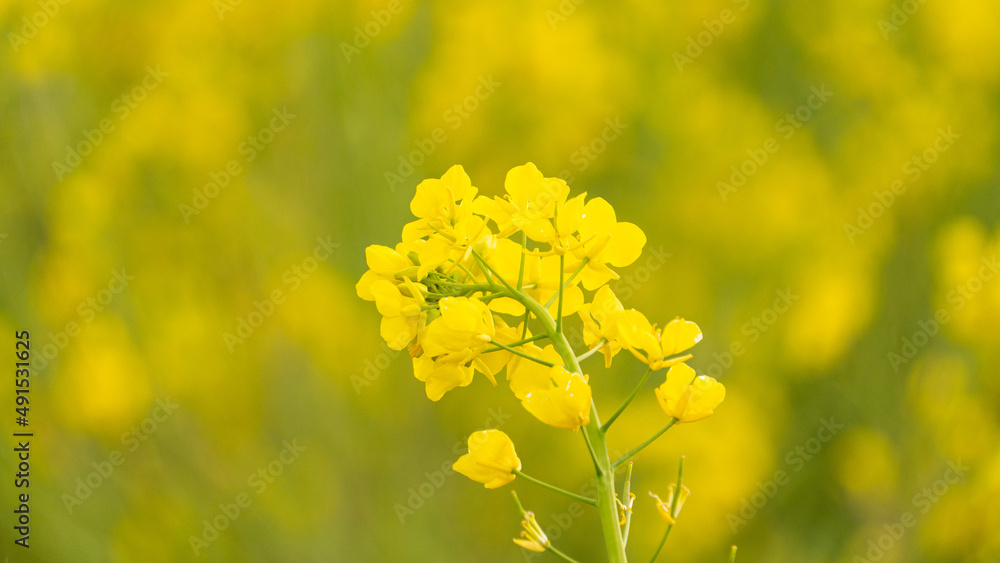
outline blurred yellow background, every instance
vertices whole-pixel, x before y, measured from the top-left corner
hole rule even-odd
[[[447,470],[472,430],[498,425],[514,439],[527,472],[573,491],[585,486],[592,470],[580,440],[534,421],[503,386],[493,388],[482,379],[431,404],[407,359],[382,345],[375,308],[355,296],[367,244],[396,244],[416,184],[460,162],[484,195],[500,194],[507,169],[528,162],[609,203],[649,236],[645,254],[611,286],[623,301],[662,323],[678,315],[698,322],[706,336],[690,365],[725,382],[728,398],[709,420],[676,428],[637,458],[633,489],[639,493],[628,551],[645,562],[663,531],[648,490],[663,494],[685,454],[685,481],[692,491],[662,560],[723,562],[734,543],[743,562],[996,562],[1000,556],[1000,280],[994,278],[1000,245],[997,124],[1000,103],[1000,5],[991,1],[853,0],[791,3],[756,0],[585,2],[282,1],[0,1],[0,198],[0,331],[12,365],[16,330],[31,334],[31,549],[14,546],[14,382],[1,385],[0,554],[13,561],[257,561],[418,562],[520,561],[518,516],[507,490],[491,491]],[[583,561],[603,560],[597,516],[541,489],[513,484],[561,549]],[[648,390],[609,434],[611,452],[629,450],[662,426],[665,418]],[[613,411],[643,371],[624,355],[609,373],[594,365],[590,378],[603,416]]]

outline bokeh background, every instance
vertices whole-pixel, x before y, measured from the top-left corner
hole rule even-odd
[[[647,561],[663,529],[646,491],[664,493],[683,454],[691,494],[662,560],[723,561],[734,543],[743,562],[994,562],[1000,558],[1000,284],[988,266],[1000,250],[997,143],[1000,5],[988,0],[919,3],[913,0],[533,2],[103,1],[0,1],[0,285],[0,333],[11,364],[16,330],[31,332],[31,549],[14,547],[13,380],[3,377],[0,555],[14,561],[520,561],[518,517],[507,490],[492,491],[445,472],[471,431],[497,425],[514,438],[526,471],[576,491],[590,474],[583,443],[570,433],[544,427],[522,409],[503,384],[495,389],[483,380],[428,402],[405,356],[389,353],[378,337],[379,314],[354,294],[367,244],[396,244],[416,183],[461,162],[483,194],[501,194],[505,170],[527,161],[614,205],[620,218],[639,224],[650,239],[643,257],[613,287],[625,303],[662,322],[679,315],[698,322],[706,335],[690,364],[726,383],[728,398],[710,420],[675,428],[637,459],[633,487],[638,493],[629,549],[636,561]],[[603,560],[596,516],[525,482],[513,485],[562,549],[583,561]],[[627,451],[663,425],[650,386],[610,434],[611,450]],[[643,370],[623,355],[607,373],[592,359],[591,377],[603,416],[613,411]],[[233,520],[222,516],[237,500],[250,501]],[[215,539],[195,552],[191,538]],[[226,524],[215,538],[205,521]],[[754,170],[743,183],[732,167]],[[914,526],[895,526],[909,511]]]

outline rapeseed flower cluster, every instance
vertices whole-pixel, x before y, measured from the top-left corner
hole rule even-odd
[[[380,334],[392,350],[409,350],[415,377],[424,384],[426,396],[435,402],[454,389],[470,385],[478,373],[497,386],[497,376],[505,367],[510,389],[530,414],[551,427],[583,432],[597,466],[614,466],[592,443],[597,438],[603,447],[604,432],[636,394],[601,427],[588,378],[579,362],[595,352],[603,355],[606,368],[623,349],[649,367],[638,391],[652,372],[667,368],[665,382],[653,393],[672,424],[697,421],[710,415],[725,397],[725,386],[682,363],[692,356],[685,353],[703,338],[698,325],[678,317],[659,327],[640,312],[623,306],[608,284],[620,277],[615,269],[628,266],[639,259],[647,238],[639,226],[619,220],[612,206],[599,196],[588,200],[586,192],[571,197],[569,186],[560,178],[545,177],[531,162],[508,171],[502,197],[481,196],[462,166],[453,166],[440,178],[421,181],[409,206],[416,219],[403,227],[401,241],[393,247],[372,244],[366,250],[368,268],[356,286],[359,297],[374,302],[382,317]],[[454,464],[454,469],[491,489],[506,485],[523,472],[510,437],[497,429],[472,434],[468,452]],[[581,319],[586,350],[573,351],[564,335],[564,318],[574,315]],[[532,550],[547,549],[547,542],[530,533],[517,543]],[[598,507],[609,503],[595,498]]]

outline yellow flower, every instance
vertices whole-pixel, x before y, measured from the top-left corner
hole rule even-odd
[[[375,301],[375,297],[371,292],[370,288],[376,281],[393,281],[393,278],[381,275],[371,270],[369,270],[364,273],[355,286],[357,295],[361,298],[367,301]]]
[[[550,242],[557,238],[556,230],[551,220],[556,216],[556,210],[565,203],[569,192],[569,186],[560,178],[545,178],[534,164],[530,163],[510,169],[505,180],[505,188],[507,195],[503,198],[496,197],[492,200],[482,197],[476,200],[473,209],[478,213],[488,216],[498,224],[501,239],[521,230],[531,239],[537,242]]]
[[[407,256],[395,249],[380,245],[372,245],[366,248],[366,260],[369,267],[356,285],[357,294],[363,299],[369,301],[375,301],[375,296],[370,292],[371,285],[380,280],[386,280],[398,285],[397,274],[409,273],[419,281],[413,264]]]
[[[521,524],[523,529],[521,533],[522,538],[514,538],[514,543],[528,550],[540,553],[545,551],[550,544],[549,540],[536,519],[533,513],[529,511],[525,513],[525,518]]]
[[[477,482],[482,483],[487,489],[494,489],[510,483],[515,478],[514,471],[521,469],[521,463],[516,454],[513,443],[504,432],[494,429],[490,429],[473,433],[468,440],[468,453],[460,457],[453,465],[454,470]]]
[[[592,302],[581,307],[579,311],[580,316],[583,321],[583,337],[585,345],[591,348],[602,340],[607,342],[601,347],[605,357],[605,366],[610,368],[613,357],[621,350],[621,345],[618,339],[618,315],[624,311],[623,306],[608,285],[604,285],[597,291]]]
[[[468,386],[472,382],[474,375],[474,369],[463,356],[457,358],[453,355],[444,356],[434,359],[426,354],[412,358],[414,372],[414,376],[419,380],[425,383],[425,393],[430,400],[437,401],[441,399],[446,392],[458,387]]]
[[[459,216],[459,210],[455,203],[468,199],[471,203],[478,190],[471,185],[471,181],[461,165],[454,165],[439,179],[425,179],[417,186],[415,195],[410,204],[411,212],[417,217],[425,220],[432,224],[439,223],[452,224]]]
[[[372,296],[378,309],[383,316],[380,329],[381,335],[391,349],[402,350],[422,331],[426,322],[426,313],[421,309],[426,303],[421,291],[426,292],[426,288],[405,278],[401,287],[385,279],[375,280],[367,289]],[[409,294],[405,296],[401,288]]]
[[[432,357],[469,350],[480,352],[490,346],[491,339],[495,336],[496,332],[492,314],[484,302],[478,299],[465,297],[446,297],[437,302],[441,315],[428,325],[421,340],[424,353]]]
[[[419,266],[420,276],[448,262],[469,261],[471,253],[470,248],[474,246],[491,246],[496,242],[484,218],[472,214],[473,203],[478,190],[473,185],[461,165],[452,166],[440,179],[426,179],[418,185],[410,207],[417,220],[405,225],[402,234],[403,243],[411,246]]]
[[[676,418],[682,423],[698,421],[711,415],[725,397],[725,387],[713,378],[706,376],[696,376],[696,371],[682,362],[670,368],[667,373],[665,382],[659,387],[655,389],[655,393],[662,409],[670,416]]]
[[[691,348],[702,339],[702,332],[695,323],[679,318],[672,320],[661,330],[652,325],[641,312],[631,309],[617,314],[618,338],[621,344],[629,349],[637,358],[646,363],[655,371],[687,359],[686,357],[674,358],[667,358]]]
[[[650,496],[655,500],[657,510],[665,522],[671,526],[675,524],[675,519],[679,514],[690,492],[686,486],[682,486],[680,494],[677,499],[676,506],[672,512],[670,506],[676,491],[676,484],[671,484],[668,489],[667,498],[666,503],[656,494],[649,492]]]
[[[572,430],[576,430],[590,422],[591,399],[591,389],[584,377],[579,374],[570,372],[559,364],[549,369],[549,381],[543,382],[537,387],[528,391],[522,400],[523,407],[541,421],[553,427]]]
[[[471,263],[471,249],[475,248],[481,252],[486,248],[492,248],[496,243],[495,238],[483,218],[473,215],[468,215],[456,221],[452,226],[428,233],[426,241],[414,241],[419,244],[416,254],[422,271],[429,271],[449,261]],[[404,240],[413,236],[404,230]]]
[[[608,265],[623,267],[630,265],[639,257],[646,242],[645,233],[637,226],[628,222],[618,222],[613,207],[602,198],[594,198],[584,205],[582,217],[579,222],[579,235],[582,245],[573,252],[578,259],[589,258],[580,275],[584,287],[589,290],[594,290],[611,280],[620,278]]]
[[[473,365],[475,369],[487,376],[493,385],[497,385],[494,375],[510,363],[513,354],[505,350],[498,350],[483,354],[477,352],[473,360]],[[494,317],[495,333],[490,343],[511,344],[519,339],[520,332],[517,328],[508,326],[502,318]]]
[[[507,371],[507,377],[510,382],[510,387],[512,391],[519,400],[524,400],[530,392],[551,387],[552,383],[550,375],[552,369],[546,366],[519,356],[512,356]],[[558,365],[562,363],[562,359],[552,345],[548,345],[543,349],[531,342],[518,348],[522,351],[532,356]]]

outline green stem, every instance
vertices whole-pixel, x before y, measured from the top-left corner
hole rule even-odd
[[[549,490],[566,496],[573,499],[593,506],[597,506],[597,501],[593,499],[576,494],[562,489],[532,477],[516,469],[512,472],[519,477]]]
[[[602,339],[595,347],[589,350],[585,353],[581,355],[577,358],[577,361],[582,363],[582,362],[598,352],[606,344],[608,340]]]
[[[653,371],[651,368],[648,368],[638,385],[633,390],[629,396],[619,408],[601,427],[602,431],[607,432],[608,429],[612,424],[624,411],[641,390],[649,378]]]
[[[523,280],[525,268],[526,256],[523,251],[522,253],[521,251],[519,270],[517,285],[517,289],[522,289],[523,285]],[[526,248],[527,244],[527,238],[526,233],[522,232],[522,242],[521,244],[522,248]]]
[[[489,291],[493,292],[498,291],[503,291],[502,287],[496,284],[488,284],[484,283],[480,284],[467,284],[444,282],[438,282],[438,285],[443,286],[453,287],[459,290],[463,293],[470,293],[480,291]]]
[[[729,563],[735,563],[736,556],[737,550],[737,546],[733,545],[731,548]]]
[[[502,349],[524,358],[540,364],[550,368],[555,366],[555,364],[530,355],[517,349],[495,341],[491,343],[500,349]]]
[[[614,477],[614,468],[611,464],[605,434],[601,429],[600,418],[592,400],[590,422],[582,431],[587,432],[598,464],[597,473],[597,505],[609,563],[627,563],[621,531],[618,521]],[[575,354],[565,335],[556,331],[556,324],[546,308],[524,293],[515,290],[515,297],[542,323],[552,342],[554,348],[563,359],[568,370],[578,373],[583,373]]]
[[[565,254],[560,254],[560,280],[558,294],[558,302],[556,324],[556,332],[561,334],[562,332],[563,311],[564,291],[563,281],[564,275]]]
[[[676,519],[677,515],[676,509],[678,500],[682,490],[682,484],[684,457],[680,457],[678,475],[673,498],[670,501],[670,516]],[[650,561],[650,563],[655,563],[674,525],[675,524],[669,524],[658,547]]]
[[[472,254],[480,265],[484,272],[491,272],[512,294],[512,296],[519,295],[531,299],[527,295],[513,287],[489,265],[477,251],[472,250]]]
[[[579,562],[567,555],[550,544],[545,548],[551,552],[565,561],[569,563],[579,563]]]
[[[672,418],[668,424],[649,439],[611,464],[614,469],[637,454],[642,450],[653,442],[674,425],[680,419],[676,418]]]
[[[476,280],[475,275],[465,266],[459,262],[455,262],[456,267],[457,266],[465,273],[466,277],[464,281],[468,281],[469,279]]]
[[[654,563],[658,557],[672,529],[673,525],[667,526],[667,528],[659,544],[650,561],[650,563]]]
[[[548,338],[548,334],[541,334],[533,336],[505,345],[511,347],[515,347],[523,345],[532,342],[543,339]],[[481,353],[487,353],[497,351],[503,349],[498,346],[497,347],[485,350]]]
[[[581,432],[582,435],[586,444],[592,460],[594,464],[595,470],[600,470],[600,465],[599,461],[589,437],[588,432]]]
[[[623,489],[623,505],[625,505],[625,521],[623,533],[623,543],[627,546],[630,528],[632,511],[631,494],[631,480],[633,465],[630,461],[628,465],[626,476]]]
[[[527,516],[527,511],[523,507],[516,492],[516,490],[512,490],[511,492],[514,500],[519,511],[522,517],[523,518]]]
[[[493,300],[502,297],[508,297],[506,290],[500,290],[500,291],[486,295],[477,296],[477,299],[487,304]]]
[[[572,283],[582,270],[591,258],[585,256],[580,265],[575,272],[571,275],[569,279],[563,282],[561,278],[560,287],[564,289],[568,287]],[[554,296],[543,306],[547,309],[552,303],[556,296]],[[562,261],[561,263],[561,277],[562,275]],[[563,258],[564,254],[559,256]]]

